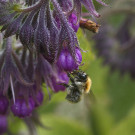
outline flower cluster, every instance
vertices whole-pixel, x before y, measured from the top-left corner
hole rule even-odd
[[[89,11],[90,15],[98,17],[100,16],[96,11],[94,6],[92,0],[26,0],[22,2],[21,0],[0,0],[0,27],[1,31],[0,38],[0,100],[0,115],[7,115],[10,111],[16,116],[23,118],[30,116],[35,109],[42,104],[44,96],[42,88],[42,84],[45,83],[48,90],[48,86],[54,91],[52,92],[64,91],[65,87],[61,86],[60,83],[68,83],[69,79],[67,73],[79,68],[82,61],[81,49],[77,40],[76,33],[79,28],[79,21],[81,17],[81,9],[83,4],[88,11]],[[101,5],[107,5],[99,0],[97,0]]]
[[[132,27],[135,23],[135,21],[132,15],[128,14],[130,15],[127,15],[125,20],[124,20],[122,25],[118,28],[113,28],[115,27],[110,25],[106,22],[105,21],[103,26],[102,24],[102,27],[99,33],[95,36],[96,48],[98,51],[99,56],[103,57],[104,61],[104,64],[108,64],[111,68],[111,71],[118,70],[120,71],[122,75],[126,72],[126,73],[128,72],[131,76],[131,77],[135,78],[135,59],[134,61],[135,55],[135,37],[133,33],[131,31]]]

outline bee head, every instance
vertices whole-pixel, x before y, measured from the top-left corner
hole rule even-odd
[[[85,72],[78,72],[78,76],[81,80],[86,81],[88,76],[87,75]]]

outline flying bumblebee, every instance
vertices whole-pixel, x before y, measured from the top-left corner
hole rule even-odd
[[[92,82],[90,78],[86,73],[81,70],[74,70],[73,72],[69,73],[68,74],[69,79],[70,77],[71,84],[66,84],[62,83],[61,85],[65,86],[67,91],[67,94],[66,99],[72,103],[78,103],[80,101],[83,94],[83,93],[87,93],[86,94],[90,92]]]

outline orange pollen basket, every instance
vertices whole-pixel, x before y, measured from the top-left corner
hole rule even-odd
[[[88,76],[87,82],[86,80],[85,91],[83,92],[88,93],[89,93],[91,86],[92,82],[90,78]]]

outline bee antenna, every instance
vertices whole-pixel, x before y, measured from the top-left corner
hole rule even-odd
[[[61,85],[67,88],[68,86],[69,88],[69,85],[65,83],[57,83],[57,85]]]

